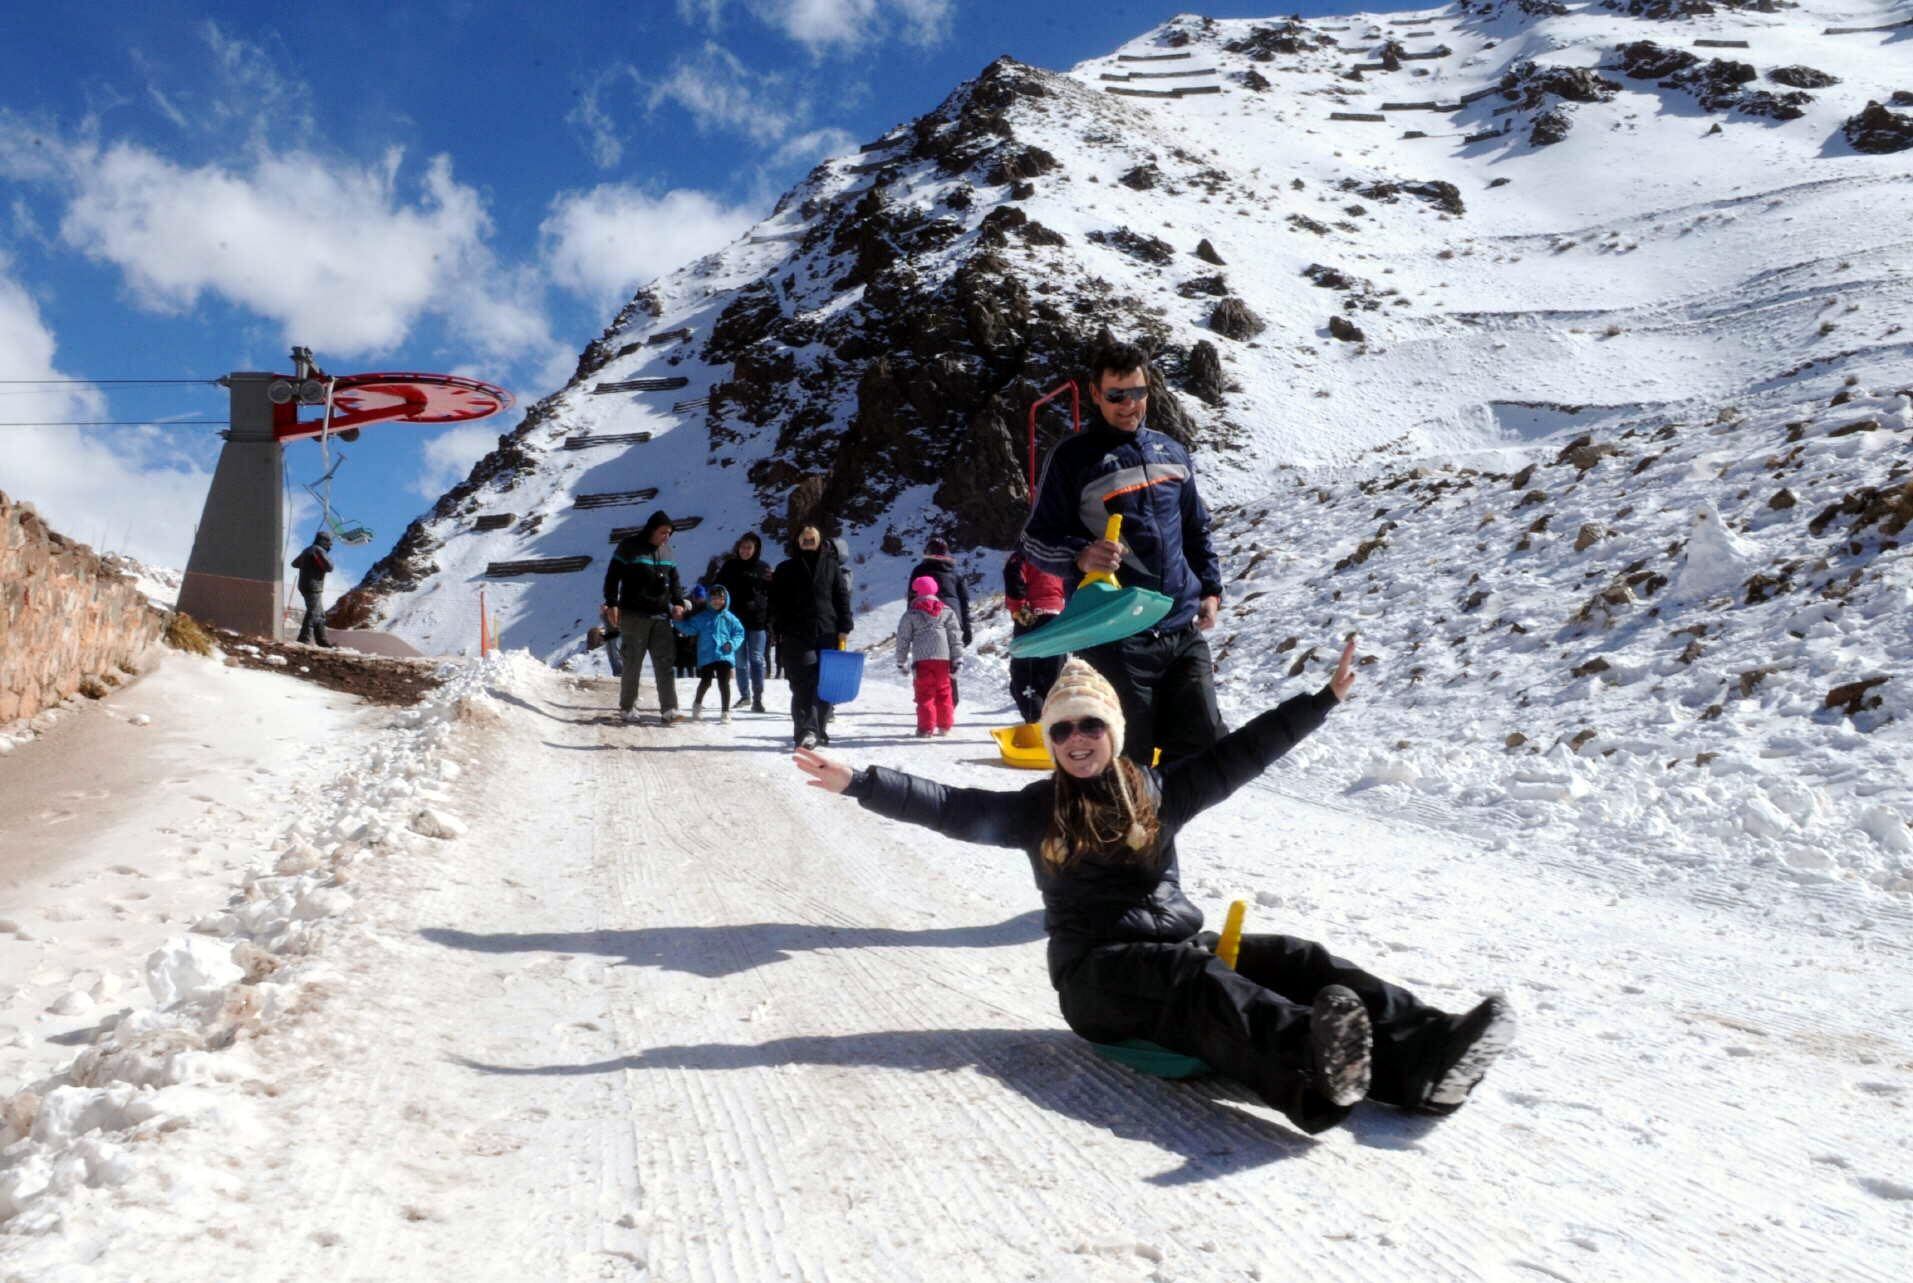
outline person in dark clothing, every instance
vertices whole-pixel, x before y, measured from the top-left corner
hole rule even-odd
[[[1012,617],[1012,637],[1021,637],[1043,626],[1064,608],[1065,596],[1063,580],[1030,564],[1020,550],[1013,551],[1004,566],[1005,607]],[[1046,696],[1062,667],[1063,656],[1012,658],[1009,662],[1010,692],[1025,723],[1036,723]]]
[[[1318,1132],[1339,1123],[1363,1096],[1405,1109],[1441,1115],[1458,1108],[1514,1034],[1513,1010],[1497,995],[1459,1017],[1441,1011],[1306,940],[1280,935],[1244,935],[1234,970],[1214,954],[1200,913],[1182,894],[1175,836],[1190,820],[1257,777],[1320,724],[1354,686],[1352,636],[1327,687],[1289,699],[1204,750],[1156,770],[1115,753],[1124,713],[1111,685],[1082,660],[1071,660],[1052,689],[1040,718],[1058,763],[1053,776],[1016,792],[951,787],[882,767],[856,771],[817,752],[799,751],[795,762],[816,787],[855,798],[876,814],[926,826],[958,840],[1023,849],[1044,899],[1050,977],[1065,1021],[1077,1034],[1100,1044],[1140,1038],[1197,1059],[1250,1086],[1305,1132]]]
[[[736,668],[739,702],[748,701],[752,712],[765,713],[766,649],[769,635],[770,591],[773,569],[761,556],[761,538],[754,532],[748,532],[738,539],[732,556],[724,561],[716,579],[729,593],[731,610],[746,629],[744,647],[737,659]]]
[[[789,558],[776,567],[771,586],[771,615],[791,692],[794,741],[804,749],[829,742],[825,726],[826,706],[816,699],[821,650],[841,647],[854,627],[848,580],[843,573],[836,550],[824,541],[816,526],[804,526],[797,536]]]
[[[662,724],[671,726],[683,718],[677,707],[674,671],[676,644],[672,621],[684,617],[685,606],[677,569],[665,550],[673,533],[672,521],[664,511],[653,512],[641,532],[620,541],[607,569],[603,587],[606,628],[620,630],[624,664],[620,680],[620,707],[627,722],[635,722],[642,661],[648,654],[658,692]]]
[[[325,576],[334,568],[328,554],[333,542],[330,532],[320,529],[310,544],[293,559],[291,566],[299,571],[297,587],[306,607],[297,639],[300,644],[309,642],[323,648],[334,648],[327,636],[322,600]]]
[[[1099,347],[1091,361],[1091,392],[1102,421],[1057,443],[1047,458],[1019,545],[1030,563],[1073,584],[1086,572],[1115,571],[1125,587],[1142,587],[1169,595],[1176,604],[1155,628],[1084,652],[1083,658],[1103,673],[1119,693],[1127,720],[1126,756],[1146,764],[1159,747],[1164,763],[1197,753],[1215,742],[1225,729],[1213,691],[1213,660],[1204,634],[1215,625],[1222,591],[1220,564],[1211,539],[1209,514],[1198,492],[1192,459],[1180,443],[1144,424],[1150,380],[1147,355],[1129,343]],[[1123,516],[1122,543],[1102,539],[1106,515]]]
[[[926,542],[924,557],[910,573],[908,583],[926,576],[936,580],[938,597],[945,607],[955,612],[963,644],[966,648],[972,645],[972,627],[967,586],[957,569],[947,541],[940,537],[933,537]]]
[[[907,582],[913,585],[916,580],[927,576],[936,580],[938,587],[937,596],[944,606],[955,613],[960,632],[962,645],[967,648],[972,644],[973,634],[967,586],[956,566],[947,540],[938,535],[926,540],[924,557],[910,573]],[[958,702],[959,695],[953,673],[951,681],[952,702]]]

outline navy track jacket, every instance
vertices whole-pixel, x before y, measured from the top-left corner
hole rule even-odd
[[[1171,596],[1176,603],[1157,630],[1168,632],[1187,626],[1195,617],[1202,597],[1222,595],[1221,568],[1211,539],[1209,514],[1197,490],[1193,464],[1186,450],[1173,438],[1144,426],[1129,434],[1101,422],[1062,440],[1050,452],[1040,478],[1036,503],[1026,523],[1020,545],[1028,560],[1074,585],[1079,574],[1075,559],[1084,547],[1101,538],[1109,513],[1123,516],[1124,568],[1118,577],[1125,587],[1147,588]]]

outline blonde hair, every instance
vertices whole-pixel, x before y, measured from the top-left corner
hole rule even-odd
[[[1043,859],[1056,872],[1071,868],[1083,857],[1090,854],[1117,855],[1122,863],[1145,864],[1155,856],[1162,832],[1152,789],[1136,763],[1119,755],[1097,781],[1082,781],[1058,767],[1049,825],[1039,849]],[[1113,798],[1094,796],[1090,787],[1107,780]]]
[[[815,525],[806,525],[799,530],[796,538],[797,546],[801,549],[809,550],[821,547],[822,539],[820,530]]]

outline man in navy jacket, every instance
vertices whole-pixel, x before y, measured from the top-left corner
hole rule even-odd
[[[1216,621],[1222,591],[1220,566],[1189,453],[1173,438],[1145,426],[1149,384],[1148,356],[1133,344],[1115,343],[1098,348],[1090,363],[1091,395],[1102,420],[1057,444],[1048,456],[1020,546],[1029,561],[1072,584],[1089,571],[1113,571],[1124,586],[1148,588],[1170,596],[1176,604],[1156,628],[1082,653],[1118,692],[1128,726],[1123,753],[1146,765],[1157,747],[1165,762],[1199,753],[1217,740],[1224,731],[1213,688],[1213,662],[1205,635]],[[1107,514],[1123,516],[1122,543],[1101,539]]]

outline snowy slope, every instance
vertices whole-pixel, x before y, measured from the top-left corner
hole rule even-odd
[[[1523,1035],[1462,1112],[1440,1123],[1363,1105],[1344,1129],[1305,1139],[1231,1083],[1164,1084],[1102,1061],[1058,1022],[1025,861],[886,823],[804,786],[782,753],[782,717],[634,729],[598,716],[611,691],[545,670],[523,654],[466,666],[419,717],[353,740],[375,751],[259,869],[246,897],[149,963],[155,994],[56,1081],[1,1100],[0,1229],[0,1273],[31,1283],[127,1278],[805,1280],[1535,1279],[1900,1278],[1913,1243],[1905,1170],[1910,1046],[1902,1017],[1909,918],[1813,898],[1762,904],[1690,896],[1484,843],[1482,830],[1314,804],[1290,788],[1338,759],[1379,704],[1340,709],[1314,738],[1304,772],[1283,764],[1185,832],[1189,894],[1214,918],[1233,896],[1250,900],[1251,929],[1306,933],[1453,1010],[1502,988],[1522,1010]],[[848,754],[970,785],[1014,787],[974,723],[928,745],[912,739],[905,689],[877,682],[838,724]],[[428,840],[402,824],[421,803],[465,817],[464,836]],[[231,972],[264,959],[271,972],[251,983]],[[195,993],[191,959],[219,982]]]

